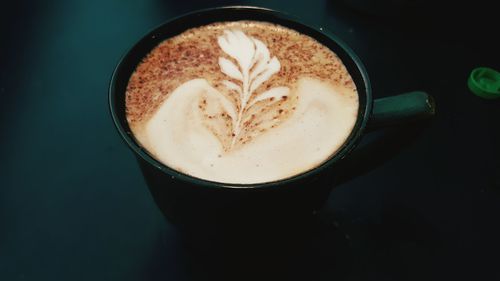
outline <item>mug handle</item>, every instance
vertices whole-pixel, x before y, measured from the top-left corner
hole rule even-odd
[[[364,140],[349,156],[342,160],[339,168],[342,170],[336,181],[337,186],[354,178],[362,175],[380,166],[395,156],[403,149],[411,144],[422,133],[429,123],[428,121],[435,115],[436,109],[435,103],[433,97],[426,93],[421,91],[416,91],[374,100],[372,113],[366,128],[367,132],[377,131],[377,133],[369,134],[367,139],[371,139],[367,144]]]
[[[409,123],[420,120],[424,120],[430,118],[435,115],[435,103],[433,97],[424,92],[420,91],[415,91],[393,96],[374,100],[372,113],[367,126],[368,131],[372,131],[378,129],[394,125]]]

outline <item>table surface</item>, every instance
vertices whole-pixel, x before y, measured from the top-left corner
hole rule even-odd
[[[1,8],[0,79],[0,280],[240,280],[252,275],[254,280],[272,277],[277,280],[478,280],[499,280],[500,274],[498,267],[500,198],[500,102],[481,100],[467,91],[466,80],[473,67],[486,66],[500,69],[499,43],[493,39],[498,33],[498,24],[489,26],[465,13],[458,13],[452,8],[439,10],[448,14],[442,17],[437,13],[414,15],[401,12],[399,18],[364,12],[343,3],[317,0],[288,2],[282,1],[103,1],[12,1]],[[108,113],[107,90],[112,71],[120,58],[134,42],[155,26],[173,17],[194,9],[235,3],[269,7],[294,14],[306,22],[329,29],[349,44],[362,59],[370,75],[375,97],[383,97],[413,90],[424,90],[435,97],[438,111],[432,123],[377,168],[334,189],[325,208],[323,222],[310,240],[297,242],[301,250],[291,247],[276,257],[272,265],[264,266],[250,262],[235,270],[227,264],[217,263],[217,254],[194,258],[185,249],[175,228],[165,221],[151,198],[133,155],[119,138]]]

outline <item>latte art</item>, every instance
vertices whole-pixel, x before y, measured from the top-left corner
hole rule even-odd
[[[238,67],[230,60],[223,57],[219,57],[219,64],[222,72],[231,78],[238,81],[238,84],[228,80],[221,81],[230,91],[238,95],[238,112],[236,115],[236,108],[229,107],[227,112],[233,121],[232,126],[232,139],[230,148],[232,148],[237,140],[240,136],[243,119],[248,119],[245,115],[254,104],[260,101],[268,100],[272,103],[288,96],[289,88],[285,87],[276,87],[265,91],[255,96],[252,95],[258,88],[274,74],[278,72],[280,68],[280,63],[276,57],[270,58],[269,51],[262,41],[245,35],[241,30],[225,30],[224,35],[218,37],[218,43],[222,50],[237,62]]]
[[[314,168],[333,155],[349,136],[357,117],[358,99],[354,83],[342,63],[334,53],[313,39],[284,27],[262,22],[243,21],[212,24],[189,30],[160,44],[140,64],[130,79],[126,92],[127,119],[136,139],[156,158],[171,168],[199,178],[226,183],[259,183],[283,179]]]

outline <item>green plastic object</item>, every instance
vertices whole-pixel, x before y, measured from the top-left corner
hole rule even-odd
[[[491,99],[500,98],[500,73],[493,69],[485,67],[478,67],[473,70],[470,75],[468,81],[468,86],[471,91],[476,95],[483,98],[487,99]]]

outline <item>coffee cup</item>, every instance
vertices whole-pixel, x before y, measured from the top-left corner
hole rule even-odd
[[[367,132],[372,129],[428,118],[434,115],[435,108],[432,97],[422,91],[417,91],[381,99],[373,100],[371,87],[367,72],[359,59],[351,49],[336,36],[320,28],[311,27],[290,16],[277,11],[262,8],[237,6],[216,8],[198,11],[181,16],[161,25],[150,32],[136,43],[119,62],[113,74],[109,90],[109,102],[111,115],[119,134],[135,155],[151,193],[158,207],[169,221],[183,230],[193,233],[201,230],[205,233],[222,229],[244,233],[249,228],[268,226],[278,226],[282,223],[296,220],[321,208],[335,184],[344,162],[351,157],[356,147]],[[127,85],[137,67],[148,53],[165,40],[176,36],[188,30],[220,22],[235,22],[238,21],[252,21],[276,24],[310,37],[335,53],[342,62],[356,87],[358,105],[355,119],[346,139],[331,156],[317,165],[285,178],[253,183],[245,183],[216,181],[191,175],[179,169],[175,169],[158,160],[134,135],[127,118],[126,99]]]

